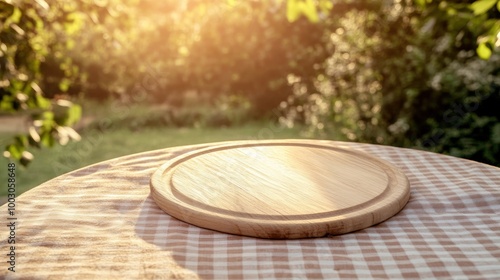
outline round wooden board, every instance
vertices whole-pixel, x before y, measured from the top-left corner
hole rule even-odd
[[[362,229],[381,222],[393,216],[403,208],[409,199],[409,183],[406,177],[398,168],[387,162],[358,151],[342,148],[312,140],[282,140],[278,141],[263,141],[227,142],[217,146],[194,151],[175,158],[162,165],[151,177],[151,195],[160,208],[173,217],[197,226],[227,233],[264,238],[294,238],[319,237],[331,234],[342,234]]]

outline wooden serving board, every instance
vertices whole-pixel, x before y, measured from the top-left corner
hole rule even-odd
[[[202,149],[174,158],[160,167],[153,175],[151,181],[151,195],[161,209],[173,217],[197,226],[227,233],[264,238],[292,238],[319,237],[331,234],[341,234],[359,230],[384,221],[399,212],[409,200],[409,183],[405,175],[393,165],[385,161],[351,149],[344,149],[312,140],[282,140],[278,141],[227,142],[215,147]]]

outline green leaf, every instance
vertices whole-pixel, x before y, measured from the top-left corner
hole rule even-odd
[[[67,92],[71,84],[71,81],[69,79],[65,78],[61,80],[59,84],[59,89],[63,92]]]
[[[497,0],[477,0],[477,1],[473,3],[469,6],[473,11],[475,15],[480,15],[485,13],[495,5],[496,2],[497,4]]]
[[[43,119],[42,125],[42,129],[45,131],[51,131],[54,126],[55,126],[56,122],[52,119],[45,119],[44,121]]]
[[[0,102],[0,110],[3,111],[10,111],[14,110],[13,103],[14,105],[14,97],[8,95],[4,95],[6,96],[3,96],[1,101]]]
[[[55,115],[54,114],[53,112],[46,111],[42,113],[43,114],[39,117],[35,119],[40,120],[41,120],[41,129],[44,131],[51,131],[55,125],[56,124],[54,120]]]
[[[307,0],[304,2],[302,2],[302,11],[303,13],[311,22],[316,23],[319,21],[319,17],[316,9],[316,5],[314,1],[315,0]]]
[[[320,0],[319,5],[319,9],[320,7],[321,11],[325,12],[325,13],[329,11],[333,8],[333,4],[331,0]]]
[[[6,149],[9,153],[11,158],[17,159],[21,159],[23,151],[24,151],[25,147],[18,144],[9,144]]]
[[[42,96],[41,94],[37,94],[35,95],[36,103],[40,109],[48,109],[50,106],[50,101]]]
[[[68,35],[72,35],[75,34],[83,28],[84,24],[84,19],[83,21],[84,15],[82,14],[77,12],[73,12],[66,16],[67,21],[63,24],[65,30]]]
[[[446,10],[447,14],[447,16],[452,17],[456,15],[457,15],[457,10],[454,8],[451,7]]]
[[[80,120],[82,113],[82,109],[80,105],[74,104],[68,110],[66,122],[67,125],[72,125]]]
[[[498,1],[496,6],[498,11],[500,11],[500,1]]]
[[[15,23],[19,23],[20,17],[21,19],[22,14],[21,10],[17,7],[15,7],[13,13],[12,13],[10,18],[9,19],[6,23],[6,26],[8,21],[8,23],[12,22]]]
[[[44,131],[41,136],[41,141],[42,145],[43,145],[47,147],[51,147],[55,144],[55,140],[51,132],[49,131]]]
[[[308,18],[308,20],[315,23],[319,21],[319,18],[316,7],[316,4],[314,0],[287,0],[287,17],[288,21],[292,22],[298,19],[302,14]]]
[[[43,112],[42,116],[41,116],[43,120],[53,120],[54,118],[54,113],[49,111],[44,111],[46,112]]]
[[[415,0],[416,4],[422,8],[424,8],[426,5],[426,0]]]
[[[478,55],[481,59],[487,60],[491,57],[492,53],[491,49],[484,43],[480,43],[476,51]]]
[[[301,13],[299,2],[301,0],[288,0],[287,3],[287,14],[286,14],[288,22],[293,22],[298,19]]]

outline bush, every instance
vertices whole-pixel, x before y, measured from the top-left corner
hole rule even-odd
[[[489,29],[482,16],[476,17],[469,12],[462,11],[459,16],[449,17],[450,7],[468,9],[468,5],[459,2],[455,5],[431,2],[424,11],[409,1],[386,3],[367,1],[373,4],[367,8],[353,6],[344,13],[334,15],[340,27],[331,30],[330,55],[323,63],[321,73],[312,78],[305,76],[295,76],[290,79],[295,94],[286,102],[282,104],[286,117],[282,121],[288,124],[298,121],[306,123],[312,133],[322,134],[340,130],[349,140],[428,149],[436,152],[450,154],[496,165],[500,165],[499,116],[494,107],[499,101],[499,61],[495,55],[487,61],[476,58],[477,38]]]
[[[500,119],[497,106],[500,102],[500,57],[495,55],[487,61],[474,57],[454,61],[435,75],[431,81],[432,90],[444,98],[433,100],[440,102],[440,109],[429,115],[422,129],[428,132],[418,138],[417,145],[433,151],[446,153],[457,156],[485,162],[495,165],[500,165]],[[417,100],[416,102],[426,102],[423,100]]]

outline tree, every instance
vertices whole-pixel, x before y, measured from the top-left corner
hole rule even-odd
[[[477,12],[473,3],[426,1],[424,6],[411,1],[395,1],[391,3],[376,1],[365,1],[363,7],[353,6],[344,13],[339,13],[335,4],[330,15],[341,25],[338,30],[332,30],[330,56],[323,64],[323,72],[312,79],[300,76],[296,79],[294,96],[285,109],[289,122],[304,121],[312,132],[342,133],[349,140],[372,142],[411,147],[419,147],[437,152],[446,153],[498,165],[500,156],[499,118],[492,106],[500,102],[498,73],[500,69],[498,56],[492,54],[488,61],[481,46],[484,34],[490,34],[492,26],[490,19],[497,17],[498,11],[484,8],[482,13]],[[493,45],[489,43],[488,47],[494,52]]]
[[[31,124],[28,133],[15,136],[12,143],[8,144],[5,149],[4,156],[19,160],[21,164],[26,165],[34,158],[28,148],[51,147],[57,142],[64,145],[70,140],[79,140],[80,136],[72,127],[81,117],[81,107],[71,102],[64,97],[71,85],[81,73],[67,53],[77,44],[72,36],[80,31],[85,24],[102,22],[108,16],[105,12],[110,1],[95,1],[85,0],[72,2],[62,1],[54,1],[49,4],[44,0],[28,1],[30,0],[15,1],[1,0],[0,5],[0,19],[2,23],[0,27],[0,111],[7,114],[21,114],[30,116]],[[54,72],[58,73],[55,81],[56,86],[52,92],[45,92],[41,89],[46,87],[47,78]]]

